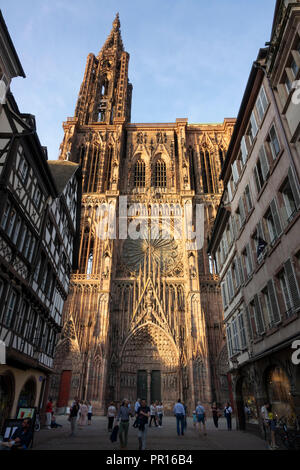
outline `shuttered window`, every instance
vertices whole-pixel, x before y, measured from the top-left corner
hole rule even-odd
[[[286,274],[287,278],[288,287],[293,308],[297,310],[300,306],[300,302],[299,289],[298,283],[291,260],[289,258],[284,264]]]
[[[259,295],[255,295],[253,301],[255,313],[255,320],[257,333],[260,334],[264,333],[265,329],[264,320],[262,314],[261,308],[258,296]]]
[[[236,185],[239,179],[239,174],[237,165],[237,161],[235,160],[232,165],[232,173],[233,179],[235,183]]]
[[[247,342],[246,335],[246,331],[244,322],[244,318],[243,311],[239,313],[238,318],[239,332],[241,344],[241,347],[242,349],[246,347]]]
[[[248,330],[249,336],[252,341],[254,337],[254,332],[252,320],[251,308],[252,307],[248,306],[246,308],[246,314]]]
[[[245,221],[245,211],[243,198],[241,197],[239,200],[239,212],[241,220],[241,225],[243,225]]]
[[[243,164],[245,164],[248,156],[248,152],[246,142],[244,135],[243,138],[241,140],[241,151]]]
[[[274,323],[278,323],[281,319],[281,317],[278,305],[276,293],[274,286],[273,280],[269,280],[271,281],[268,281],[267,286],[268,297],[270,305],[270,312],[271,322]]]
[[[231,328],[229,324],[226,329],[227,342],[228,350],[229,357],[232,357],[233,353],[233,348],[232,337]]]
[[[224,309],[227,306],[228,302],[227,298],[226,285],[224,281],[221,285],[222,301],[223,301]]]
[[[234,319],[232,323],[233,337],[233,343],[234,349],[233,353],[235,354],[235,353],[239,352],[240,347],[239,342],[238,330],[237,325],[237,319]]]
[[[244,273],[242,263],[242,259],[239,255],[237,258],[238,262],[238,269],[240,274],[241,284],[243,284],[245,279],[244,278]]]
[[[280,146],[276,130],[274,124],[270,129],[269,134],[269,138],[271,151],[272,153],[273,159],[277,159],[276,158],[280,152]]]
[[[260,121],[262,121],[266,110],[268,105],[268,100],[263,86],[262,86],[257,99],[256,103],[256,107]]]

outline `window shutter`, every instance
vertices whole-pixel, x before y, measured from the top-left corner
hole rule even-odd
[[[266,154],[264,145],[263,144],[259,151],[259,158],[260,160],[262,173],[264,181],[266,181],[269,171],[269,165]]]
[[[268,288],[268,291],[271,305],[272,313],[271,313],[273,321],[276,323],[280,321],[281,318],[280,313],[277,302],[276,294],[273,282],[271,279],[267,284]]]
[[[297,209],[300,207],[300,198],[299,193],[295,180],[292,168],[289,168],[288,175],[289,181],[293,195]]]
[[[294,308],[297,309],[300,305],[299,288],[297,279],[296,279],[294,271],[291,260],[289,259],[284,265],[287,276],[289,289],[291,296]]]
[[[238,167],[237,166],[237,161],[235,160],[232,165],[232,173],[234,182],[237,183],[239,179]]]
[[[258,128],[255,117],[254,113],[252,111],[251,115],[250,120],[252,128],[252,132],[253,138],[256,136],[258,129]]]
[[[277,210],[276,200],[274,198],[271,202],[270,206],[272,215],[274,221],[276,232],[277,237],[281,234],[282,230],[281,225],[279,214]]]
[[[250,273],[252,273],[253,269],[253,265],[252,261],[251,250],[249,244],[247,244],[246,247],[247,256],[249,265]]]
[[[242,158],[243,164],[245,164],[247,159],[248,153],[248,152],[246,144],[245,136],[243,136],[243,138],[241,140],[241,148]]]
[[[241,223],[243,226],[243,224],[245,220],[245,214],[244,203],[242,197],[239,200],[239,210],[241,218]]]
[[[265,331],[264,322],[262,315],[261,309],[257,293],[254,297],[255,315],[257,330],[259,334],[261,334]]]
[[[239,330],[240,331],[241,347],[243,348],[245,347],[247,342],[245,330],[243,314],[243,310],[238,316]]]
[[[221,286],[222,298],[224,306],[225,307],[227,306],[227,302],[226,289],[226,285],[224,281]]]
[[[232,193],[230,181],[229,181],[227,185],[228,194],[229,202],[233,201],[232,200]]]
[[[242,260],[240,256],[237,257],[238,261],[238,267],[240,275],[241,283],[242,285],[244,282],[244,274],[242,264]]]
[[[249,306],[247,306],[246,309],[246,315],[248,327],[249,336],[251,340],[254,338],[254,333],[253,331],[251,319]]]
[[[237,288],[239,288],[241,284],[241,280],[239,268],[238,264],[238,260],[237,256],[234,260],[234,268],[235,276],[236,280]]]

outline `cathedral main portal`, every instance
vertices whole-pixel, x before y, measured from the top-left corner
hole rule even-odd
[[[136,329],[128,338],[124,346],[122,353],[120,372],[120,399],[127,398],[133,403],[137,397],[146,399],[148,403],[155,401],[162,401],[167,409],[171,407],[174,402],[179,395],[180,384],[179,369],[179,356],[173,341],[161,328],[150,322]]]

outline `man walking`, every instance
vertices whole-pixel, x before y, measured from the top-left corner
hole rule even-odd
[[[224,409],[224,415],[227,421],[227,427],[228,431],[231,431],[232,429],[232,407],[231,407],[229,402],[228,401]]]
[[[206,436],[207,434],[206,435],[205,417],[205,410],[203,406],[202,406],[200,402],[198,402],[196,409],[197,422],[198,426],[199,433],[200,433],[201,427],[201,422],[203,426],[203,435]]]
[[[184,434],[184,424],[185,410],[183,405],[182,404],[180,399],[178,399],[178,401],[175,405],[173,410],[174,414],[176,417],[177,429],[177,433],[179,437],[181,433],[182,437]]]
[[[122,449],[126,449],[127,445],[128,437],[128,433],[130,416],[132,416],[132,413],[128,405],[129,405],[129,401],[126,399],[124,399],[121,406],[118,414],[117,421],[120,422],[119,426],[119,430],[120,448]]]
[[[138,434],[139,446],[139,450],[145,450],[146,446],[146,438],[147,434],[148,420],[150,416],[150,408],[146,405],[146,401],[143,399],[138,409],[137,416]]]
[[[77,397],[75,397],[74,401],[70,409],[69,419],[71,426],[71,432],[70,437],[76,436],[75,435],[75,431],[78,414],[80,406],[79,407],[79,402]]]

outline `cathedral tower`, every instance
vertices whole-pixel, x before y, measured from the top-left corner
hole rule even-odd
[[[137,396],[164,402],[165,410],[171,410],[175,401],[181,396],[191,410],[197,400],[207,403],[212,400],[227,401],[226,353],[218,278],[206,253],[206,238],[210,233],[222,191],[221,183],[218,178],[234,124],[234,119],[225,119],[222,124],[188,124],[187,119],[177,119],[175,123],[160,124],[154,123],[130,124],[132,86],[128,80],[129,54],[124,51],[117,14],[112,30],[98,56],[89,55],[74,115],[64,123],[64,138],[59,159],[66,159],[82,164],[83,188],[79,269],[72,274],[70,293],[64,308],[63,328],[56,352],[56,367],[52,382],[52,395],[58,399],[58,407],[67,406],[75,395],[92,401],[96,410],[103,413],[109,400],[121,401],[125,396],[134,402]],[[192,207],[191,227],[204,225],[204,245],[198,248],[186,242],[186,207]],[[102,228],[111,227],[110,237],[104,237]]]

